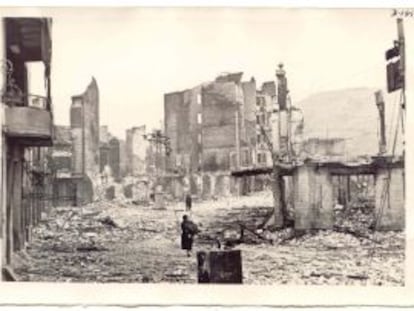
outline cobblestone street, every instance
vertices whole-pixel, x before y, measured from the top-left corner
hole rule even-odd
[[[266,214],[270,211],[271,199],[269,195],[263,194],[255,196],[227,199],[215,201],[196,203],[193,209],[192,217],[202,230],[196,239],[194,253],[190,258],[180,248],[179,220],[183,212],[183,204],[169,205],[166,210],[156,210],[152,208],[121,203],[96,203],[80,208],[58,208],[51,211],[47,219],[36,229],[30,247],[16,255],[16,271],[23,280],[39,281],[94,282],[168,282],[197,283],[197,265],[195,251],[215,248],[214,243],[207,238],[213,235],[219,236],[224,229],[230,232],[237,227],[236,223],[244,219],[245,223],[259,223],[264,221]],[[327,231],[318,232],[271,245],[263,241],[239,244],[234,247],[242,250],[243,270],[243,283],[248,284],[339,284],[403,285],[404,242],[403,233],[375,233],[368,239],[359,239],[349,234]]]

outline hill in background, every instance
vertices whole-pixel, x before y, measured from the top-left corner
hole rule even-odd
[[[314,94],[294,104],[304,112],[304,139],[315,138],[340,138],[345,139],[345,149],[347,157],[351,157],[367,155],[377,155],[379,147],[379,116],[374,94],[377,89],[369,88],[358,88],[354,89],[335,90]],[[390,133],[390,128],[394,129],[396,125],[396,118],[399,95],[399,91],[389,94],[383,91],[385,103],[387,144],[387,151],[391,153],[394,130]],[[400,130],[397,146],[397,154],[401,154],[401,132]],[[394,114],[394,118],[390,117]]]

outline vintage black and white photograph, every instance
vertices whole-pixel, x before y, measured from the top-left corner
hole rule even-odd
[[[406,111],[414,78],[411,61],[414,54],[414,9],[340,9],[232,8],[70,7],[64,8],[18,8],[1,10],[0,37],[1,86],[0,201],[1,280],[9,282],[196,284],[385,286],[406,286],[406,209],[405,139]]]

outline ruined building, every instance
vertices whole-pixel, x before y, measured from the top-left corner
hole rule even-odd
[[[278,127],[274,120],[274,114],[276,90],[275,83],[271,81],[263,83],[262,88],[256,92],[256,98],[256,164],[260,166],[267,166],[271,165],[271,152],[265,139],[269,139],[274,146],[278,146]]]
[[[46,168],[46,152],[44,148],[52,145],[53,135],[53,122],[50,75],[52,53],[51,24],[51,19],[45,18],[3,18],[0,24],[0,60],[1,64],[0,81],[1,92],[0,103],[0,125],[1,129],[0,148],[0,233],[2,272],[2,280],[9,280],[14,279],[8,268],[13,252],[23,249],[30,240],[32,227],[38,223],[45,204],[44,186],[48,181],[48,172]],[[32,85],[42,85],[43,90],[34,90]]]
[[[119,161],[120,177],[122,178],[126,176],[128,172],[127,171],[127,165],[128,167],[127,158],[126,141],[122,139],[119,139]]]
[[[118,139],[110,134],[107,126],[101,126],[100,131],[100,173],[106,173],[116,181],[117,181],[121,178],[120,169],[120,143]]]
[[[82,187],[80,187],[78,195],[82,203],[86,203],[90,202],[94,199],[96,194],[94,190],[98,182],[100,170],[99,151],[99,129],[99,92],[96,80],[93,78],[91,82],[84,93],[80,95],[72,97],[72,104],[70,110],[70,118],[73,147],[72,168],[73,174],[82,178]]]
[[[164,111],[165,133],[170,139],[172,151],[169,159],[167,168],[171,176],[171,182],[166,185],[175,196],[181,196],[184,191],[189,191],[196,195],[206,197],[231,194],[230,192],[236,193],[240,190],[230,177],[230,169],[238,167],[249,166],[253,161],[253,154],[256,132],[255,120],[256,90],[256,83],[254,79],[242,83],[242,73],[220,75],[215,81],[203,84],[183,91],[165,94],[164,99]]]
[[[95,197],[97,190],[97,183],[108,182],[109,178],[114,181],[118,181],[120,177],[120,155],[119,140],[108,133],[107,126],[101,127],[100,132],[99,163],[99,173],[96,177],[95,184],[91,183],[87,176],[76,171],[76,166],[74,162],[77,158],[75,156],[76,148],[80,148],[79,142],[73,134],[73,129],[69,126],[55,126],[55,135],[52,148],[49,148],[48,154],[49,158],[48,165],[51,172],[51,201],[54,206],[79,206],[90,201]]]
[[[402,143],[398,141],[396,135],[399,129],[394,129],[394,146],[386,150],[383,139],[378,149],[376,133],[378,126],[375,95],[374,90],[369,94],[363,89],[332,91],[314,95],[307,100],[298,103],[296,107],[292,104],[288,95],[287,80],[282,66],[276,69],[277,87],[273,125],[270,130],[274,139],[273,146],[277,152],[278,162],[276,167],[279,178],[277,182],[273,180],[281,196],[281,200],[275,203],[274,213],[266,225],[283,226],[282,207],[291,212],[295,229],[301,230],[314,229],[332,229],[338,227],[338,211],[342,209],[348,217],[362,206],[369,207],[369,213],[373,218],[367,226],[380,230],[402,230],[405,226],[405,209],[404,205],[405,187],[404,155]],[[271,176],[275,171],[274,166],[264,164],[260,167],[240,168],[232,172],[232,176],[239,178],[241,184],[253,176]],[[257,92],[258,109],[256,123],[261,126],[266,125],[265,109],[267,96]],[[257,151],[261,144],[261,139],[257,136]],[[344,116],[344,110],[350,114]],[[380,126],[385,126],[385,122],[381,122]]]
[[[71,130],[70,126],[55,126],[55,134],[53,143],[53,147],[50,148],[48,153],[49,157],[48,165],[51,172],[52,177],[50,185],[51,189],[51,198],[53,206],[74,206],[78,204],[77,199],[77,189],[82,187],[82,180],[81,176],[72,173],[73,157],[73,148]]]
[[[147,162],[147,157],[148,143],[146,139],[145,140],[146,129],[145,125],[137,127],[134,127],[126,131],[126,164],[128,175],[136,177],[142,177],[146,175],[148,171]]]

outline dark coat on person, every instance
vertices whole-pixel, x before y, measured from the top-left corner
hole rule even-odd
[[[186,220],[181,223],[182,234],[181,235],[181,248],[184,250],[192,250],[194,235],[198,232],[198,228],[197,227],[193,222],[189,220]]]

